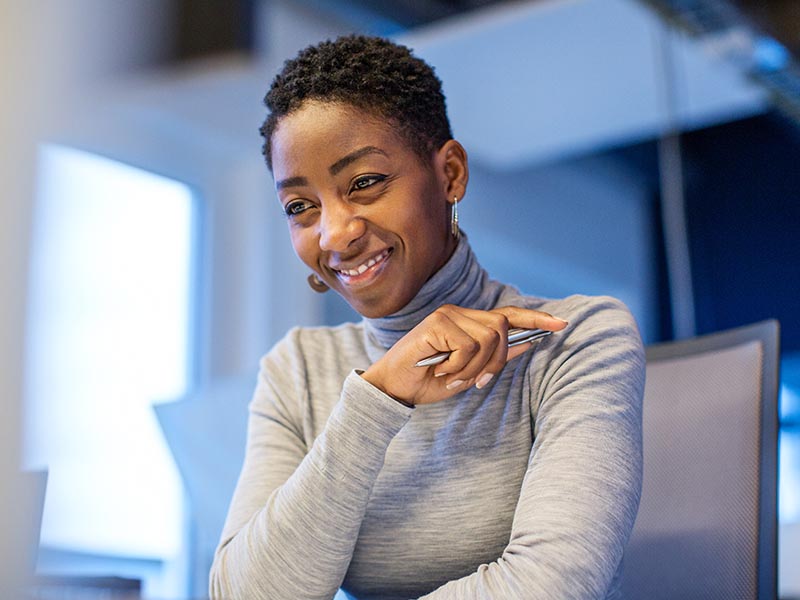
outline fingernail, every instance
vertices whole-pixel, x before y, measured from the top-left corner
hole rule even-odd
[[[493,374],[487,372],[480,376],[475,384],[476,388],[480,389],[487,385],[492,378],[493,378]]]
[[[434,373],[434,377],[438,378],[447,375],[447,373],[446,372],[442,372],[440,373]]]
[[[565,320],[558,317],[552,317],[555,319],[565,324],[566,326],[568,323],[569,322]]]
[[[461,386],[464,383],[463,380],[455,380],[445,386],[448,390],[452,390],[457,388]]]

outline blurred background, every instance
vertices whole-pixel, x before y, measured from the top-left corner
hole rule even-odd
[[[337,323],[357,316],[333,294],[313,295],[293,251],[260,150],[264,92],[283,61],[310,43],[352,32],[386,35],[408,45],[434,66],[443,81],[454,133],[471,155],[471,180],[460,219],[484,267],[493,275],[535,295],[610,294],[623,299],[634,312],[646,343],[688,337],[773,317],[781,321],[780,592],[800,596],[800,319],[800,4],[791,0],[430,0],[0,0],[0,182],[0,280],[3,286],[0,337],[2,582],[34,571],[67,578],[109,575],[142,582],[143,598],[200,598],[206,594],[207,572],[242,456],[246,411],[260,356],[294,324]],[[29,550],[41,524],[39,555]],[[22,479],[19,465],[35,477]]]

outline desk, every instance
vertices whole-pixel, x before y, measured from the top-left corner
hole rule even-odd
[[[35,575],[26,587],[24,596],[25,600],[141,600],[141,580],[118,577],[69,576],[61,575]]]

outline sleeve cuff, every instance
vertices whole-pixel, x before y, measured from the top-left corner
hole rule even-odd
[[[386,450],[391,442],[411,417],[414,409],[401,404],[366,381],[354,370],[349,373],[344,382],[340,399],[330,416],[322,442],[315,462],[322,471],[337,479],[344,479],[349,475],[368,480],[375,477],[382,466]]]

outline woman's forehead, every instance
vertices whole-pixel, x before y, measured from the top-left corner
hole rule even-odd
[[[317,159],[336,160],[364,147],[378,148],[387,158],[413,152],[410,146],[400,134],[396,125],[360,108],[339,103],[306,102],[298,109],[284,116],[278,121],[271,140],[274,170],[290,166],[297,168],[302,163]]]

